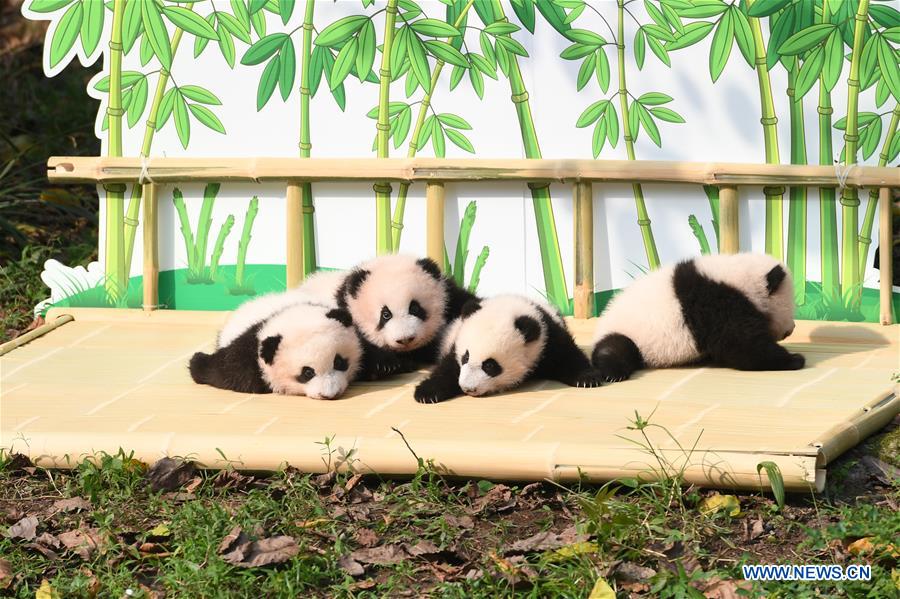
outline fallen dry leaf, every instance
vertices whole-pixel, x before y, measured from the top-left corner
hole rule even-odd
[[[58,595],[56,591],[52,588],[50,583],[47,579],[42,579],[40,586],[35,593],[35,599],[57,599]]]
[[[316,519],[300,521],[295,522],[295,526],[302,528],[314,528],[322,524],[330,522],[329,518],[316,518]]]
[[[506,485],[496,484],[482,496],[476,499],[470,512],[472,514],[479,514],[486,511],[491,511],[499,513],[513,508],[516,504],[516,500],[512,495],[511,491]]]
[[[639,582],[621,582],[617,585],[617,589],[629,592],[632,596],[647,593],[650,589],[650,584]]]
[[[343,487],[346,492],[350,492],[357,484],[361,480],[363,476],[360,472],[352,476]]]
[[[359,528],[354,535],[357,543],[362,547],[373,547],[379,543],[379,537],[375,532],[367,528]]]
[[[555,550],[545,558],[552,562],[565,560],[577,555],[592,553],[596,553],[599,551],[598,544],[592,541],[583,541],[567,545]]]
[[[332,485],[336,479],[338,473],[334,470],[330,471],[320,475],[314,476],[311,480],[315,486],[321,490],[323,490]]]
[[[700,505],[700,512],[707,515],[722,511],[726,511],[730,517],[736,517],[741,514],[740,507],[740,503],[737,497],[733,495],[722,495],[718,493],[714,493],[702,501]]]
[[[764,534],[765,530],[764,524],[761,518],[758,518],[751,523],[748,519],[743,522],[743,532],[744,540],[747,541],[755,540]]]
[[[57,537],[49,533],[43,533],[35,539],[35,543],[39,543],[49,547],[57,548],[61,548],[61,543]]]
[[[656,570],[630,562],[622,562],[615,568],[614,575],[616,579],[625,582],[642,582],[656,575]]]
[[[372,588],[376,586],[376,582],[371,579],[367,579],[362,581],[357,582],[350,586],[350,590],[364,590]]]
[[[283,535],[263,539],[240,545],[235,551],[223,556],[223,560],[234,565],[247,568],[283,563],[299,553],[299,546],[294,538],[290,536]]]
[[[900,557],[900,550],[892,544],[888,544],[873,542],[874,537],[863,537],[851,543],[847,546],[847,551],[852,555],[862,555],[876,553],[888,553],[895,558]]]
[[[27,517],[23,518],[8,528],[7,536],[12,539],[22,539],[28,541],[35,539],[36,535],[36,530],[38,523],[38,519],[32,515]]]
[[[444,519],[448,525],[453,527],[467,529],[471,529],[475,527],[474,521],[470,516],[466,515],[458,517],[450,515],[444,516]]]
[[[365,564],[373,564],[382,565],[399,563],[408,557],[406,553],[397,545],[390,544],[372,548],[361,549],[351,552],[350,557],[356,561]]]
[[[578,534],[574,526],[566,529],[559,534],[548,531],[538,533],[527,538],[514,542],[510,547],[505,550],[505,554],[516,553],[524,553],[545,551],[560,548],[564,546],[586,541],[590,536],[583,534]]]
[[[11,565],[6,559],[0,557],[0,589],[5,589],[9,587],[14,577]]]
[[[59,541],[68,549],[76,553],[84,560],[88,560],[92,557],[94,553],[101,549],[102,542],[99,529],[93,528],[81,528],[62,533],[58,537]]]
[[[147,533],[149,537],[170,537],[171,533],[166,523],[163,523],[156,526]]]
[[[147,473],[147,477],[152,491],[173,491],[183,486],[194,477],[196,469],[193,462],[166,457],[159,460],[151,467]]]
[[[213,479],[214,486],[221,488],[226,488],[241,489],[251,486],[255,481],[255,477],[243,475],[235,470],[221,470]],[[196,487],[190,488],[194,483],[193,480],[188,486],[188,490],[194,491]]]
[[[96,596],[99,591],[101,586],[99,581],[92,571],[84,567],[80,571],[88,578],[87,589],[87,596],[91,598]]]
[[[89,510],[92,508],[92,504],[86,499],[82,497],[73,497],[56,501],[52,506],[50,512],[51,514],[62,513],[84,510]]]
[[[602,578],[598,578],[592,589],[588,599],[616,599],[616,594],[607,582]]]
[[[705,598],[712,599],[738,599],[747,595],[739,593],[739,589],[748,590],[752,589],[752,585],[747,581],[724,580],[714,576],[706,581],[702,590]]]
[[[241,536],[245,536],[240,526],[234,526],[230,532],[224,537],[217,550],[217,553],[221,554],[232,548],[232,547]],[[249,539],[244,539],[245,541],[249,541]]]
[[[348,555],[340,558],[338,562],[339,566],[347,573],[354,577],[362,576],[365,572],[364,567],[358,562]]]
[[[27,468],[33,468],[33,464],[29,457],[20,453],[15,453],[10,455],[6,467],[7,472],[15,473],[16,472],[23,471]]]
[[[139,545],[138,550],[141,553],[142,557],[165,557],[172,554],[166,547],[161,544],[152,542],[144,542]]]
[[[410,556],[415,557],[426,555],[436,555],[441,553],[441,549],[436,546],[433,542],[426,540],[422,540],[414,545],[404,545],[404,549]]]

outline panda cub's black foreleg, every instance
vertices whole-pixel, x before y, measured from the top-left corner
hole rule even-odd
[[[604,379],[601,372],[594,368],[586,356],[577,345],[570,332],[557,321],[542,311],[543,320],[547,328],[547,339],[542,358],[533,373],[535,377],[559,381],[569,386],[585,388],[599,387]]]
[[[462,390],[459,385],[460,367],[454,351],[452,351],[442,358],[429,376],[416,387],[414,397],[417,402],[429,404],[438,403],[463,395]]]
[[[645,364],[642,356],[637,346],[629,337],[616,333],[605,336],[597,342],[593,349],[591,359],[593,366],[602,373],[605,381],[614,382],[626,380],[636,371],[644,368]]]
[[[713,364],[745,371],[768,371],[799,370],[805,366],[805,357],[798,353],[792,353],[764,334],[757,334],[749,337],[739,338],[732,338],[730,343],[719,344],[709,351]]]
[[[359,380],[376,380],[396,374],[410,372],[416,369],[415,362],[399,353],[373,344],[367,340],[363,334],[358,332],[358,336],[363,350],[363,356],[358,376]]]

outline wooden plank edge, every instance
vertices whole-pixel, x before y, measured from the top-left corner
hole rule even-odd
[[[813,441],[811,445],[818,448],[820,456],[817,467],[824,467],[846,451],[860,443],[867,437],[881,429],[900,413],[900,384],[894,384],[892,389],[885,392],[876,399],[864,406],[856,416],[845,422],[839,424],[824,432],[817,440]]]
[[[15,349],[24,345],[35,339],[44,335],[57,328],[75,320],[74,316],[70,314],[62,314],[51,316],[48,312],[47,321],[45,324],[23,334],[10,341],[0,345],[0,356],[7,354]]]

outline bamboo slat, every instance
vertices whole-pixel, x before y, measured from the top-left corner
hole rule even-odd
[[[574,304],[574,317],[579,318],[590,318],[593,314],[594,305],[593,256],[593,205],[592,184],[586,180],[573,184],[574,216],[575,271]]]
[[[444,269],[444,232],[445,210],[445,190],[442,182],[427,182],[426,187],[426,255],[437,263],[442,270]]]
[[[352,454],[353,468],[385,474],[412,474],[418,465],[392,426],[402,431],[417,454],[450,474],[497,479],[574,481],[583,476],[594,482],[622,476],[653,478],[656,459],[627,440],[636,432],[627,430],[636,411],[673,435],[652,427],[647,431],[655,450],[672,471],[683,469],[687,483],[724,488],[767,488],[767,479],[755,471],[762,460],[778,463],[788,490],[822,489],[826,463],[900,412],[897,385],[890,381],[900,343],[900,325],[800,321],[785,345],[806,355],[809,367],[796,372],[751,373],[711,368],[685,368],[642,372],[629,381],[593,389],[577,389],[547,381],[534,381],[511,393],[481,398],[461,398],[428,407],[414,402],[411,392],[425,372],[402,375],[389,380],[354,384],[340,401],[324,402],[305,398],[231,393],[191,383],[185,364],[195,350],[210,349],[226,312],[55,309],[47,313],[51,322],[75,321],[0,357],[0,446],[26,453],[43,466],[73,467],[67,456],[91,455],[98,451],[134,450],[137,458],[149,463],[165,455],[190,455],[209,467],[225,467],[222,455],[240,469],[275,469],[287,463],[311,472],[322,471],[321,438],[335,436],[331,446]],[[567,319],[579,344],[587,349],[595,321]]]
[[[443,181],[517,180],[522,181],[597,181],[631,183],[689,183],[705,185],[778,185],[832,187],[845,186],[900,187],[900,169],[852,165],[844,181],[833,167],[813,165],[798,165],[571,159],[387,159],[261,158],[149,158],[144,160],[144,175],[158,183],[190,181],[361,181]],[[48,161],[48,178],[55,183],[132,182],[140,180],[143,162],[138,158],[88,157],[51,157]]]
[[[737,188],[734,186],[724,185],[719,187],[719,206],[720,250],[722,254],[733,254],[740,252],[739,223],[739,208]]]
[[[158,226],[158,186],[154,183],[144,183],[142,195],[143,211],[143,274],[142,278],[143,290],[143,310],[150,311],[158,309],[159,303],[158,283],[159,275]]]
[[[0,356],[4,355],[53,330],[65,324],[74,320],[74,317],[68,314],[62,314],[52,317],[48,314],[45,324],[39,326],[32,330],[20,335],[14,339],[0,345]]]
[[[895,266],[893,262],[893,235],[891,201],[891,189],[882,187],[879,192],[879,205],[880,209],[879,220],[879,247],[880,287],[880,320],[882,325],[888,325],[893,322],[892,313],[892,295],[893,275]]]
[[[302,195],[302,186],[295,181],[291,181],[287,186],[285,219],[286,223],[286,287],[291,288],[296,286],[303,280],[303,231],[302,220],[303,216]]]

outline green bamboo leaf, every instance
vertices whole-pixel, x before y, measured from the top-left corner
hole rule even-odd
[[[283,24],[286,25],[290,19],[294,9],[295,0],[279,0],[279,14],[281,18]]]
[[[148,86],[146,78],[142,77],[135,84],[132,88],[132,98],[127,111],[127,120],[129,128],[133,128],[143,114],[145,108],[148,95]]]
[[[122,37],[123,51],[126,55],[130,52],[142,30],[142,20],[140,4],[139,0],[127,0],[125,6],[123,17],[123,26]]]
[[[129,88],[131,89],[126,90],[122,93],[121,100],[121,107],[126,113],[130,106],[133,95],[133,88]]]
[[[194,59],[200,56],[207,46],[210,40],[203,37],[195,36],[194,45]],[[207,22],[214,27],[217,19],[216,12],[211,12],[206,18]]]
[[[489,34],[495,36],[505,35],[517,32],[521,29],[517,25],[508,22],[498,21],[485,26],[484,31]]]
[[[524,46],[517,41],[509,37],[497,37],[497,42],[498,46],[501,46],[510,53],[524,57],[528,57],[528,54]]]
[[[236,55],[234,43],[231,33],[220,23],[218,26],[217,30],[219,37],[218,44],[221,52],[229,67],[233,69],[234,65],[235,65]],[[199,40],[200,38],[195,38]]]
[[[647,44],[660,61],[671,68],[671,62],[669,58],[667,50],[662,45],[656,38],[648,36],[647,39]]]
[[[309,82],[310,96],[314,97],[320,83],[323,72],[324,62],[322,54],[325,53],[330,53],[330,51],[320,47],[313,47],[310,58]]]
[[[900,27],[892,27],[881,32],[884,38],[895,43],[900,43]]]
[[[713,37],[711,47],[709,61],[709,69],[713,82],[717,81],[727,63],[732,48],[734,36],[734,25],[731,11],[725,13],[720,20]]]
[[[662,3],[661,6],[666,22],[676,31],[676,38],[685,33],[685,28],[675,8],[669,4]]]
[[[741,53],[746,61],[751,67],[755,67],[755,48],[750,25],[748,19],[740,9],[733,5],[731,11],[733,20],[735,40]]]
[[[249,11],[251,15],[255,14],[261,11],[264,7],[267,4],[268,0],[250,0],[249,7]]]
[[[432,37],[450,37],[459,36],[460,32],[456,28],[449,24],[437,19],[427,18],[411,22],[410,26],[414,31],[420,34]]]
[[[881,70],[882,76],[895,99],[900,102],[900,68],[894,51],[889,42],[882,37],[879,40],[877,49],[879,65]]]
[[[404,26],[399,28],[394,38],[390,58],[390,66],[392,77],[400,77],[402,74],[403,63],[408,60],[408,44],[409,38],[412,34],[408,26]]]
[[[444,131],[439,121],[434,119],[432,126],[432,144],[436,157],[441,158],[445,158],[445,140]]]
[[[369,17],[358,15],[354,15],[343,18],[328,26],[315,38],[314,43],[319,46],[334,47],[347,40],[363,27],[366,23],[370,21]]]
[[[427,90],[430,85],[430,68],[424,46],[417,36],[410,34],[408,46],[408,55],[411,65],[411,69],[420,85]]]
[[[179,88],[179,93],[188,99],[204,104],[213,105],[221,105],[221,101],[216,95],[202,87],[194,85],[185,85],[180,87]]]
[[[797,55],[807,51],[827,39],[836,28],[835,24],[827,23],[820,23],[802,30],[789,37],[778,49],[779,53],[783,55]]]
[[[145,74],[135,71],[122,71],[121,76],[121,87],[123,91],[136,84],[140,80],[145,78]],[[110,77],[107,75],[101,79],[94,85],[94,89],[108,94],[110,87]]]
[[[900,11],[891,6],[871,5],[869,8],[869,14],[874,21],[883,27],[887,28],[891,28],[900,26]]]
[[[884,78],[880,78],[877,84],[876,89],[876,107],[881,108],[890,96],[890,91],[888,87]]]
[[[783,58],[779,50],[781,46],[791,35],[794,31],[795,17],[795,11],[790,7],[774,17],[775,21],[771,28],[771,33],[767,48],[766,56],[767,62],[766,67],[770,71],[778,61]]]
[[[220,22],[230,33],[245,43],[250,44],[251,41],[249,29],[244,27],[241,21],[229,14],[224,12],[217,12],[212,14],[216,14]]]
[[[455,65],[451,73],[450,84],[450,90],[453,91],[458,85],[461,81],[467,69]]]
[[[91,56],[98,46],[103,29],[105,8],[101,3],[90,0],[82,0],[83,10],[83,14],[81,28],[81,39],[82,47],[86,55]]]
[[[674,123],[685,123],[685,119],[678,113],[666,107],[656,107],[648,110],[654,116],[663,121]]]
[[[332,89],[343,83],[353,67],[358,49],[358,42],[356,37],[349,40],[341,49],[336,58],[329,83]]]
[[[29,9],[35,12],[42,13],[46,13],[53,12],[70,4],[74,0],[33,0],[29,6]]]
[[[648,0],[644,0],[644,7],[651,19],[660,27],[668,29],[669,25],[665,17],[662,13],[661,10]]]
[[[900,154],[900,136],[896,132],[893,136],[892,141],[890,147],[888,151],[888,155],[887,162],[892,163]]]
[[[283,47],[284,43],[288,36],[282,33],[275,33],[264,37],[259,40],[250,47],[241,59],[241,64],[249,66],[260,64],[270,58]]]
[[[453,144],[470,153],[475,154],[475,149],[471,142],[464,134],[452,129],[447,129],[443,131]]]
[[[860,57],[859,78],[862,84],[863,89],[867,88],[873,80],[879,63],[878,48],[880,35],[877,34],[869,38],[865,45],[863,51]]]
[[[769,461],[765,461],[760,463],[756,466],[758,474],[764,468],[767,472],[767,476],[779,509],[783,508],[785,501],[785,492],[782,474],[779,467],[775,462]]]
[[[374,64],[376,52],[376,37],[374,25],[371,21],[367,21],[362,27],[358,36],[358,51],[356,56],[355,65],[358,77],[363,81],[365,75],[371,71]]]
[[[862,128],[868,125],[875,120],[881,118],[878,114],[871,112],[860,112],[857,116],[857,122],[858,128]],[[840,130],[846,130],[847,117],[845,116],[834,123],[833,128]]]
[[[176,131],[183,148],[187,148],[190,138],[190,124],[187,105],[183,97],[180,93],[176,93],[174,101],[174,114]]]
[[[197,120],[207,127],[222,134],[226,133],[225,129],[221,122],[210,109],[202,105],[196,104],[190,104],[188,106],[191,112]]]
[[[265,15],[260,11],[251,14],[250,19],[252,27],[256,32],[259,37],[262,38],[266,36],[266,22]]]
[[[397,125],[396,130],[393,135],[395,149],[399,148],[405,140],[409,132],[411,121],[411,117],[412,111],[407,105],[399,114],[396,119]]]
[[[278,82],[280,74],[280,56],[275,56],[269,62],[264,69],[259,82],[257,94],[257,111],[260,111],[270,99]]]
[[[632,102],[629,108],[628,121],[628,130],[625,135],[628,136],[629,132],[633,142],[637,142],[640,131],[640,118],[639,109],[636,108],[636,103]]]
[[[596,71],[597,79],[601,89],[604,93],[608,91],[610,80],[610,65],[606,54],[602,49],[597,50]]]
[[[287,100],[291,93],[295,77],[296,65],[296,60],[295,49],[292,41],[289,36],[285,41],[279,54],[281,61],[279,77],[279,89],[283,100]]]
[[[607,120],[604,115],[595,125],[592,140],[592,147],[593,157],[596,159],[600,154],[605,144],[607,132]]]
[[[73,46],[79,34],[82,23],[83,13],[82,3],[78,2],[70,7],[60,19],[58,24],[53,34],[50,47],[50,64],[51,68],[56,66],[66,56]]]
[[[211,40],[218,40],[218,34],[204,18],[191,10],[181,7],[163,7],[162,10],[164,15],[176,26],[186,32],[199,37],[204,37]]]
[[[414,93],[418,89],[419,85],[418,79],[416,77],[414,72],[410,70],[406,78],[405,83],[405,92],[407,98],[411,98]]]
[[[522,24],[530,33],[534,33],[535,23],[535,16],[534,3],[530,0],[512,0],[511,3],[513,10],[519,20]]]
[[[501,70],[506,77],[510,76],[511,61],[515,58],[510,57],[506,48],[500,44],[496,44],[495,51],[498,64]]]
[[[638,104],[637,106],[638,118],[649,136],[659,148],[661,146],[661,139],[659,130],[650,113],[642,106]]]
[[[491,65],[491,70],[495,72],[497,67],[497,61],[495,52],[489,36],[482,31],[479,36],[480,44],[485,59],[489,61]]]
[[[454,114],[448,113],[444,113],[437,115],[437,119],[443,124],[456,129],[471,130],[472,126],[463,118]]]
[[[177,89],[173,87],[164,94],[159,106],[156,118],[156,130],[160,130],[167,122],[173,110],[175,97]]]
[[[689,18],[703,18],[715,16],[723,13],[728,10],[729,4],[715,0],[702,2],[695,0],[694,5],[689,8],[686,8],[679,11],[682,17]]]
[[[612,103],[611,102],[607,104],[606,113],[606,120],[608,124],[607,131],[607,138],[614,149],[618,143],[619,135],[619,125],[618,116]]]
[[[251,27],[250,14],[245,0],[229,0],[232,8],[232,12],[235,18],[248,33]]]
[[[640,96],[636,101],[645,106],[653,106],[665,104],[674,101],[672,97],[664,93],[658,92],[649,92]]]
[[[470,68],[468,71],[471,83],[474,90],[480,99],[483,99],[484,93],[484,86],[483,77],[480,70],[476,68]]]
[[[566,48],[560,55],[561,58],[568,60],[576,60],[584,57],[592,53],[597,50],[596,46],[583,44],[579,43],[575,43]]]
[[[610,102],[604,99],[605,100],[600,100],[588,106],[580,115],[576,123],[576,127],[581,128],[587,127],[596,121],[605,113]]]
[[[684,34],[677,37],[675,42],[671,42],[666,46],[668,51],[672,51],[685,48],[695,44],[704,38],[713,28],[713,24],[708,22],[696,22],[691,23],[684,27]]]
[[[586,6],[586,3],[580,3],[574,8],[568,14],[563,21],[566,24],[570,24],[577,20],[578,18],[583,12]]]
[[[146,66],[153,57],[153,50],[150,45],[149,38],[146,32],[141,36],[140,53],[140,61],[142,66]]]
[[[465,56],[446,42],[435,40],[426,40],[424,43],[429,52],[438,59],[450,64],[467,68],[469,64]]]
[[[777,12],[789,4],[793,0],[756,0],[750,7],[748,11],[749,16],[757,18],[769,16]]]
[[[834,88],[840,77],[843,65],[843,55],[842,51],[843,47],[842,39],[839,32],[835,31],[831,35],[825,45],[825,62],[823,70],[823,82],[828,93]]]
[[[172,58],[168,33],[157,3],[151,2],[141,2],[142,12],[142,20],[144,31],[144,36],[153,52],[164,68],[170,69]]]
[[[346,95],[345,88],[343,84],[342,84],[331,90],[332,95],[342,112],[345,110],[346,104]]]
[[[577,90],[579,91],[585,87],[585,86],[590,80],[596,69],[596,62],[597,58],[593,53],[585,59],[580,68],[577,77]]]
[[[496,80],[497,79],[496,66],[489,63],[488,60],[480,55],[472,53],[467,56],[478,71],[479,70],[486,75]]]
[[[433,116],[429,116],[423,123],[416,144],[417,148],[423,149],[432,136],[433,130],[433,125],[435,120]]]
[[[823,46],[819,46],[812,51],[802,65],[799,72],[794,93],[795,100],[805,96],[822,74],[825,61],[825,54]]]
[[[643,25],[642,27],[646,35],[650,37],[665,41],[672,42],[676,40],[675,36],[668,30],[656,25]]]
[[[571,29],[566,33],[566,37],[572,41],[591,46],[595,48],[606,44],[606,40],[601,36],[591,31],[583,29]]]
[[[882,128],[882,121],[879,117],[871,123],[866,129],[860,143],[860,148],[863,154],[863,159],[869,159],[874,153],[881,138]]]
[[[633,50],[637,66],[641,70],[644,64],[646,48],[645,43],[645,35],[642,27],[637,30],[634,40]]]

